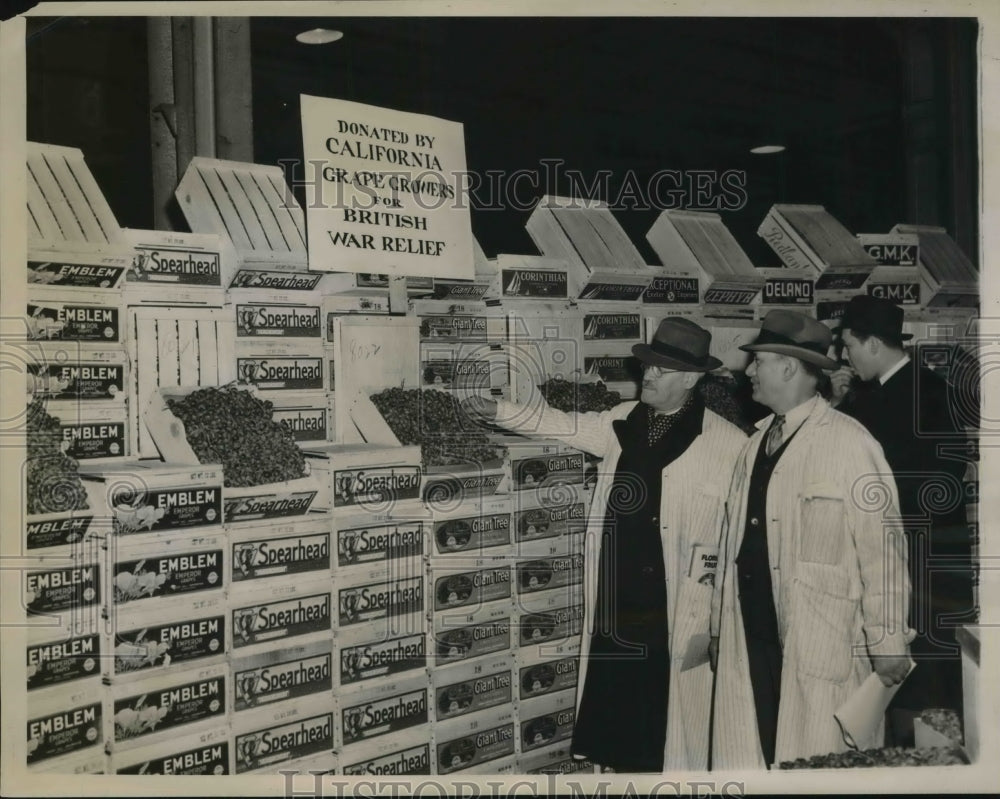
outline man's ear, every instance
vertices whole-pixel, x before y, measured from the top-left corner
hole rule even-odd
[[[702,376],[702,373],[696,372],[686,372],[683,383],[684,388],[688,390],[693,389],[697,384]]]

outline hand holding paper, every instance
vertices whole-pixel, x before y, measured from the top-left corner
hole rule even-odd
[[[893,685],[886,686],[877,672],[873,672],[859,687],[837,710],[834,715],[841,729],[844,739],[848,746],[854,749],[869,748],[870,742],[883,719],[887,706],[902,684],[902,680]],[[916,664],[907,657],[907,669],[904,678],[909,675]]]

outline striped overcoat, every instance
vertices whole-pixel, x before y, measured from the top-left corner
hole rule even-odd
[[[712,586],[687,578],[694,547],[718,548],[725,498],[737,456],[747,438],[740,429],[705,408],[701,432],[687,450],[662,471],[660,528],[667,582],[668,648],[671,657],[667,730],[664,762],[666,771],[707,769],[712,675],[707,663],[680,671],[693,636],[700,642],[708,632]],[[611,423],[627,416],[638,403],[633,401],[620,404],[610,411],[569,414],[545,406],[537,410],[502,401],[498,402],[497,423],[512,430],[558,439],[577,449],[603,458],[591,503],[585,542],[585,623],[583,631],[577,699],[578,707],[586,677],[590,635],[594,622],[600,550],[607,505],[621,448]]]
[[[767,544],[783,655],[775,762],[847,750],[833,713],[872,671],[869,654],[905,654],[910,633],[905,624],[909,589],[905,542],[898,524],[896,485],[879,445],[861,425],[818,398],[813,409],[790,442],[771,476],[766,499]],[[729,495],[720,563],[712,604],[712,633],[720,637],[714,708],[713,769],[763,768],[735,571],[745,523],[748,484],[755,457],[773,417],[763,419],[739,456]],[[856,741],[860,748],[882,746],[878,730],[869,741]]]

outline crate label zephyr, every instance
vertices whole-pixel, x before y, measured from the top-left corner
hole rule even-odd
[[[467,180],[463,124],[433,117],[329,98],[301,95],[304,160],[310,170],[310,184],[314,195],[306,208],[310,268],[315,270],[466,279],[474,278],[474,261],[469,206],[465,200]]]

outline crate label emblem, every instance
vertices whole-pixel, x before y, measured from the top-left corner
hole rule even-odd
[[[70,457],[76,460],[121,456],[125,454],[125,422],[114,422],[110,423],[97,423],[60,425],[62,439],[61,448]]]
[[[128,267],[90,264],[78,264],[29,260],[27,265],[28,273],[27,281],[29,285],[44,285],[89,288],[114,288]]]
[[[25,533],[27,542],[27,548],[30,550],[70,544],[83,540],[87,534],[93,518],[92,512],[82,511],[85,515],[78,515],[79,511],[72,516],[46,521],[30,521],[26,523]]]
[[[61,684],[74,680],[93,676],[99,673],[99,666],[101,659],[100,635],[89,635],[70,637],[64,640],[27,647],[27,686],[28,690]]]
[[[203,488],[189,489],[168,488],[143,492],[128,487],[112,493],[111,499],[114,533],[119,534],[128,534],[194,526],[222,524],[222,490],[221,485]]]
[[[69,754],[100,743],[103,739],[102,728],[102,706],[99,702],[82,707],[74,708],[38,718],[28,720],[27,725],[27,764],[32,764],[48,758]]]
[[[114,588],[114,602],[118,604],[147,599],[222,588],[222,549],[192,552],[149,559],[144,558],[130,561],[123,561],[115,563]]]
[[[218,744],[200,747],[138,763],[128,767],[116,769],[118,774],[155,775],[187,775],[220,776],[229,774],[229,743],[224,741]]]
[[[114,702],[114,741],[123,741],[221,715],[225,715],[225,677],[220,676],[183,684],[154,693],[144,693]]]
[[[43,396],[49,399],[100,400],[114,399],[123,395],[125,380],[125,365],[95,362],[91,363],[59,364],[28,363],[27,368],[29,392],[34,396]]]
[[[27,309],[28,340],[48,340],[94,342],[115,342],[120,340],[120,331],[119,309],[115,307],[65,304],[58,303],[52,306],[29,303]]]
[[[225,653],[225,616],[195,618],[138,628],[118,633],[115,637],[114,672],[119,675],[169,666],[176,666]]]
[[[96,604],[100,597],[100,581],[98,567],[95,563],[83,566],[41,571],[29,571],[26,576],[26,607],[29,615],[42,615],[61,611],[78,609]]]

